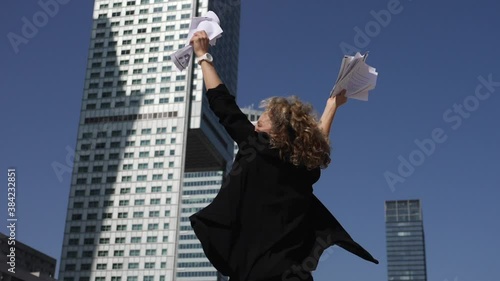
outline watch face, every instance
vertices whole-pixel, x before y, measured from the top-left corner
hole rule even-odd
[[[213,61],[213,58],[211,54],[207,53],[206,56],[207,60],[211,62]]]

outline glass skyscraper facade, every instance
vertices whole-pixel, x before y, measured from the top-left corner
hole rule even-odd
[[[388,281],[408,280],[427,281],[426,264],[425,245],[421,204],[420,200],[398,200],[396,201],[385,201],[385,208],[386,235],[387,247]]]
[[[64,281],[157,281],[190,280],[207,281],[224,280],[208,262],[197,239],[193,239],[188,220],[190,214],[209,203],[216,194],[226,167],[233,157],[233,143],[209,108],[203,87],[203,79],[200,67],[194,61],[184,72],[178,72],[170,59],[170,54],[186,44],[191,18],[212,10],[220,17],[224,33],[212,50],[221,77],[232,93],[236,95],[238,56],[240,1],[227,0],[95,0],[92,27],[68,207],[58,280]]]

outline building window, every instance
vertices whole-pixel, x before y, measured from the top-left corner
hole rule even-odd
[[[158,162],[154,163],[154,164],[153,168],[158,169],[163,168],[164,164],[163,166],[164,163],[162,162]]]
[[[98,251],[98,256],[100,257],[104,257],[108,256],[108,251]]]
[[[148,230],[156,230],[160,229],[157,227],[159,227],[158,224],[156,224],[152,223],[154,224],[148,224]]]
[[[100,238],[99,240],[99,244],[109,244],[110,240],[109,238]]]
[[[107,264],[97,264],[96,267],[97,270],[105,270],[107,268]]]
[[[132,170],[133,168],[133,164],[123,164],[122,169],[123,170]]]
[[[117,225],[116,230],[119,231],[125,231],[127,229],[127,225]]]
[[[156,249],[147,249],[146,252],[146,254],[144,255],[148,256],[152,256],[156,255]]]
[[[122,250],[115,250],[114,252],[114,256],[124,256],[124,251]]]
[[[129,252],[129,256],[140,256],[140,250],[130,250]]]
[[[132,230],[142,230],[142,224],[133,224],[132,226]]]
[[[120,212],[122,213],[118,213],[118,218],[120,219],[124,219],[128,218],[128,213],[124,212]]]
[[[129,194],[130,192],[130,188],[121,188],[120,190],[120,194]],[[131,166],[133,164],[127,164]]]
[[[123,237],[117,237],[116,239],[115,237],[115,242],[116,244],[120,244],[125,243],[125,238]],[[117,217],[120,218],[120,216]]]

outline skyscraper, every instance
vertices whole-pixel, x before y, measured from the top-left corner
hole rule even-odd
[[[198,241],[189,236],[190,227],[186,220],[190,212],[209,202],[214,197],[227,164],[233,158],[233,142],[221,127],[211,111],[203,94],[203,78],[199,66],[194,62],[184,72],[178,72],[170,59],[170,54],[185,45],[191,18],[212,10],[219,16],[224,33],[212,50],[221,77],[232,93],[236,94],[238,55],[240,3],[235,0],[95,0],[92,28],[69,201],[60,266],[59,281],[124,281],[215,280],[222,279],[208,263],[200,246],[194,246]]]
[[[386,233],[387,247],[388,281],[404,280],[412,280],[427,281],[425,246],[423,224],[422,212],[420,200],[398,200],[396,201],[385,201],[385,208]]]

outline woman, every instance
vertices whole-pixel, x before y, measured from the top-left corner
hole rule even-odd
[[[210,107],[239,148],[230,173],[224,180],[221,190],[210,205],[190,217],[192,227],[200,241],[207,257],[217,270],[230,277],[230,281],[313,280],[310,272],[315,269],[323,250],[335,244],[367,260],[378,263],[371,255],[353,240],[331,214],[312,193],[312,185],[320,178],[320,168],[325,168],[330,161],[329,132],[337,108],[346,102],[345,92],[338,96],[329,99],[319,124],[311,114],[312,108],[295,98],[270,98],[262,103],[266,109],[254,127],[239,108],[220,79],[208,55],[209,43],[206,33],[202,31],[194,34],[191,43],[202,70]]]

